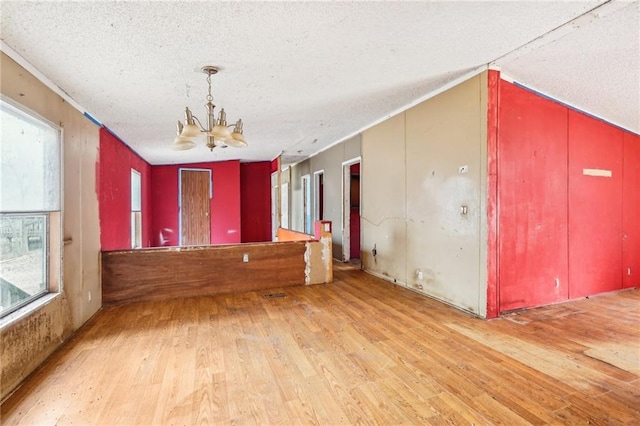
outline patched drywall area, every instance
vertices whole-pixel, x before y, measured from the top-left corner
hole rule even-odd
[[[487,82],[486,71],[364,132],[362,138],[362,262],[365,270],[386,279],[482,316],[486,315],[486,116]]]
[[[319,284],[327,282],[326,280],[327,276],[327,272],[324,263],[324,244],[318,241],[310,241],[306,243],[306,250],[304,255],[305,261],[305,284],[309,285],[312,284]]]
[[[28,375],[77,329],[99,310],[101,305],[101,290],[99,276],[99,239],[98,200],[96,192],[96,167],[98,156],[99,129],[79,112],[2,52],[0,59],[1,94],[30,109],[63,129],[63,183],[63,236],[64,242],[62,292],[46,304],[11,322],[5,321],[0,326],[0,393],[2,400]]]

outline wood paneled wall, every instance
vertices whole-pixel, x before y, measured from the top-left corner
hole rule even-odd
[[[305,284],[305,258],[306,243],[302,241],[294,242],[264,243],[235,245],[180,248],[163,248],[102,252],[102,284],[104,304],[116,304],[128,302],[165,300],[169,299],[250,291]],[[248,255],[248,262],[243,261],[244,254]]]

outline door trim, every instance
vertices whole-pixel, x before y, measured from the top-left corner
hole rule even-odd
[[[351,230],[350,221],[351,201],[350,197],[351,193],[351,173],[350,168],[352,165],[361,163],[361,155],[352,159],[342,162],[342,260],[345,262],[349,262],[351,255],[350,250]],[[362,181],[360,180],[360,186]]]
[[[182,231],[182,171],[193,171],[208,172],[209,176],[209,200],[213,199],[212,176],[212,170],[203,168],[196,168],[180,167],[178,170],[178,240],[179,246],[183,246]],[[209,214],[209,220],[211,223],[211,211]],[[211,228],[209,232],[211,233]]]
[[[319,175],[323,175],[323,181],[324,179],[324,169],[313,171],[313,199],[314,211],[313,220],[314,222],[320,220],[319,215]],[[324,212],[324,205],[323,210]],[[324,180],[323,183],[324,186]]]

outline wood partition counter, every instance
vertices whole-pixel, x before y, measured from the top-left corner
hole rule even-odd
[[[104,304],[116,304],[143,301],[151,301],[251,291],[305,284],[309,284],[308,275],[307,254],[310,242],[294,241],[288,242],[192,247],[156,248],[102,252],[102,298]]]

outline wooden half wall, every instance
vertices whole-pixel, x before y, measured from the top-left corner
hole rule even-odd
[[[328,282],[325,265],[322,261],[322,243],[314,241],[285,242],[193,247],[153,248],[148,249],[102,252],[102,281],[103,301],[104,305],[146,301],[152,301],[253,291],[299,285]]]

